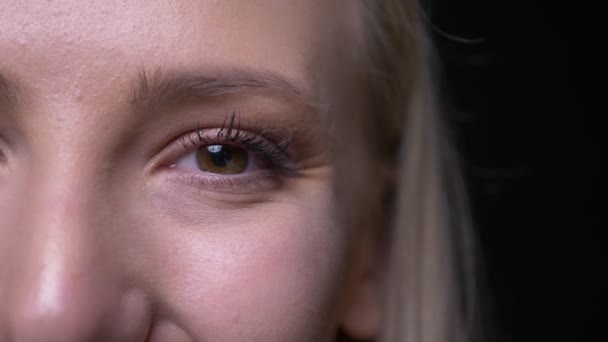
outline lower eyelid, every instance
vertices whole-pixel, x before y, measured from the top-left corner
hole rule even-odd
[[[221,175],[183,170],[174,170],[171,175],[167,175],[166,181],[177,182],[195,189],[199,190],[207,190],[215,192],[219,192],[236,194],[253,193],[268,191],[275,189],[280,185],[281,180],[276,174],[269,170],[260,170],[251,172],[247,174],[225,175]]]

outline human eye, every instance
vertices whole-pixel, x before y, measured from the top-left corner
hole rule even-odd
[[[278,185],[285,177],[296,174],[298,166],[289,155],[288,150],[291,140],[291,133],[253,125],[243,125],[235,113],[234,113],[226,119],[221,127],[215,127],[197,128],[180,136],[167,147],[168,155],[164,164],[165,168],[186,183],[206,190],[236,192],[245,192],[269,190]]]

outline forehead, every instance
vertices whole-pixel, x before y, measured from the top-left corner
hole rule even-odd
[[[0,68],[32,84],[40,80],[52,80],[56,89],[76,88],[80,91],[87,91],[87,86],[101,79],[112,79],[118,84],[132,71],[148,68],[174,68],[180,70],[202,69],[247,68],[271,71],[302,83],[311,85],[320,82],[318,78],[328,71],[319,66],[336,52],[354,18],[345,9],[353,7],[351,1],[302,0],[298,1],[258,0],[197,0],[151,1],[147,0],[119,1],[71,0],[37,1],[3,0],[0,5]]]

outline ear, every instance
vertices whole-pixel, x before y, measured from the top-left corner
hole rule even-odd
[[[359,250],[356,257],[355,267],[347,285],[349,288],[349,295],[347,296],[342,317],[341,324],[342,331],[348,336],[357,340],[367,340],[376,338],[380,335],[380,331],[382,323],[382,315],[383,309],[381,291],[381,271],[379,265],[375,246],[376,244],[372,239],[368,239]]]

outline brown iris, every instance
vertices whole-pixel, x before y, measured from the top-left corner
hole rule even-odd
[[[236,174],[244,172],[248,165],[248,153],[244,148],[226,145],[208,145],[199,149],[196,156],[198,167],[203,171],[221,174]]]

